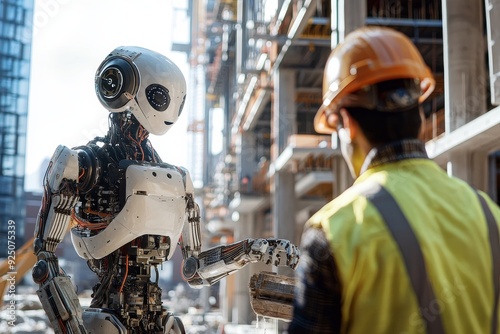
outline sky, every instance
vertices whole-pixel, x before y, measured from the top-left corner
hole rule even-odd
[[[99,103],[94,91],[94,75],[99,65],[109,52],[118,46],[127,45],[141,46],[162,53],[178,64],[187,79],[189,68],[185,54],[171,51],[171,42],[188,38],[188,21],[181,16],[173,14],[172,8],[174,1],[154,0],[84,0],[35,0],[29,105],[25,187],[27,191],[40,189],[39,170],[44,159],[49,159],[59,144],[71,147],[85,144],[96,136],[106,135],[108,125],[108,111]],[[176,165],[186,166],[188,146],[186,142],[187,118],[184,111],[179,120],[169,132],[161,137],[150,135],[152,143],[164,161]]]

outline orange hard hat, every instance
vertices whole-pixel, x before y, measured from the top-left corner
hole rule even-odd
[[[435,81],[430,70],[415,46],[406,35],[390,28],[380,27],[364,27],[351,32],[331,53],[326,64],[323,80],[323,102],[314,119],[314,126],[317,133],[329,134],[336,131],[338,115],[339,104],[343,98],[365,87],[385,81],[399,79],[414,79],[419,82],[421,91],[417,102],[422,102],[433,92],[435,85]]]

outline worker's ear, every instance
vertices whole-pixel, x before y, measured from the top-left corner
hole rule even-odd
[[[346,108],[341,108],[340,110],[340,114],[342,117],[342,127],[347,131],[345,131],[351,141],[354,139],[357,134],[358,130],[358,124],[356,121],[349,113]]]

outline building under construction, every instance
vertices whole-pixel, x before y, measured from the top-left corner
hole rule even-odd
[[[405,33],[417,46],[436,78],[437,87],[423,107],[426,115],[425,132],[428,154],[450,174],[462,178],[499,201],[500,107],[500,21],[500,2],[492,0],[259,0],[250,1],[208,0],[202,4],[194,0],[191,60],[193,68],[204,68],[206,76],[198,81],[206,93],[204,119],[196,120],[192,127],[204,131],[204,211],[211,242],[223,242],[250,237],[281,237],[299,243],[303,226],[311,214],[351,185],[352,179],[336,145],[337,138],[319,135],[314,131],[313,119],[322,101],[323,69],[330,52],[350,31],[365,25],[388,26]],[[253,273],[263,269],[257,266],[243,270],[223,281],[221,306],[228,321],[245,324],[255,319],[249,304],[248,280]],[[217,151],[213,147],[218,139],[222,148]]]

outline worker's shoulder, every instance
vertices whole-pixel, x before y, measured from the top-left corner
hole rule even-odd
[[[309,226],[316,227],[325,226],[325,224],[338,224],[347,225],[355,223],[361,219],[365,221],[374,215],[374,211],[368,209],[366,194],[367,193],[367,189],[373,186],[373,182],[361,182],[353,185],[337,197],[328,203],[323,207],[309,219],[308,224]]]

